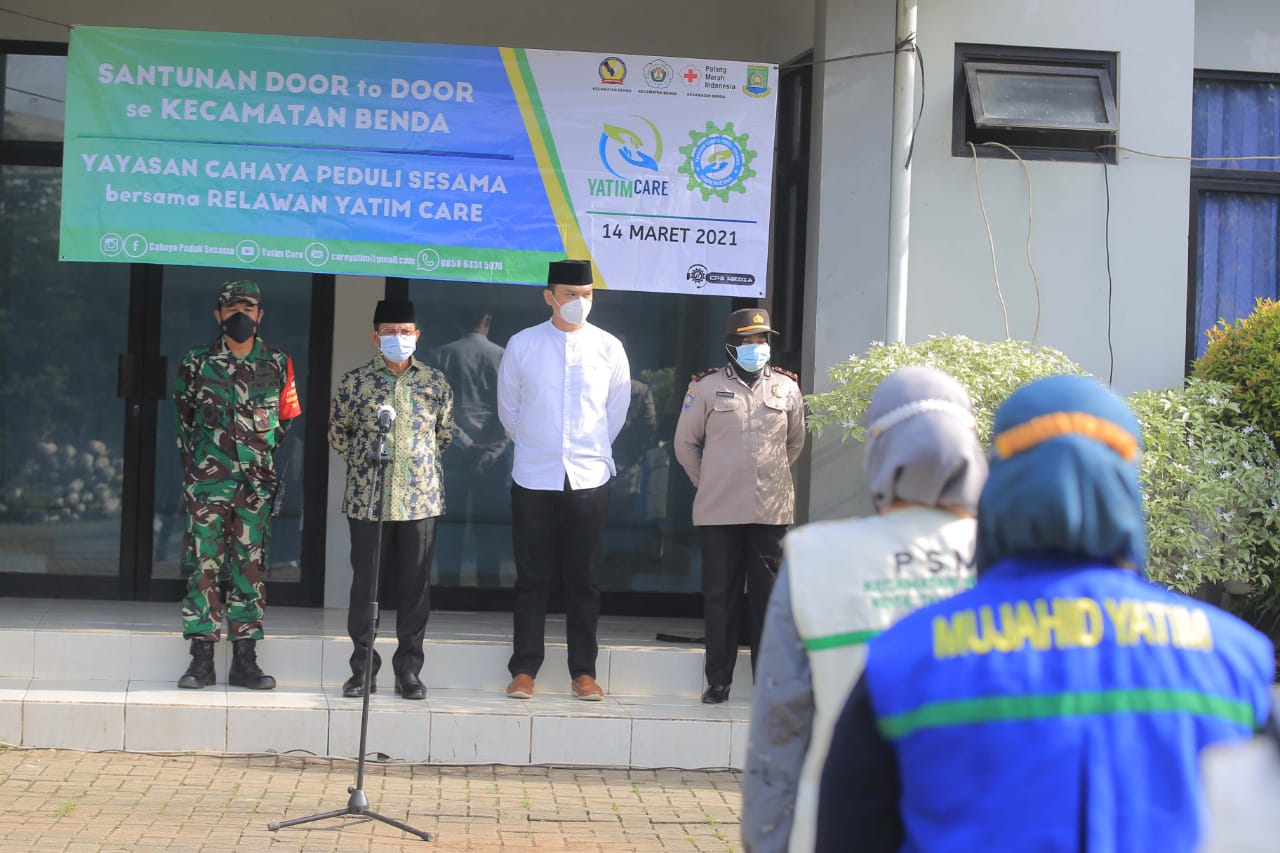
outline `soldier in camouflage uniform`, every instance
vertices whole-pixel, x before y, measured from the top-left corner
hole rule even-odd
[[[251,281],[231,281],[221,286],[213,313],[222,333],[213,343],[188,351],[179,367],[174,395],[177,434],[187,515],[183,563],[190,576],[182,608],[184,637],[191,640],[192,663],[179,681],[180,688],[198,688],[215,683],[212,647],[220,639],[224,609],[234,649],[229,684],[271,690],[276,682],[257,665],[255,643],[262,638],[262,616],[266,599],[263,578],[267,557],[271,507],[279,486],[271,457],[292,421],[301,414],[290,357],[257,339],[257,328],[263,317],[259,285]],[[230,585],[225,608],[219,585],[224,566],[229,576]]]
[[[441,457],[454,435],[453,394],[443,374],[413,357],[420,335],[412,302],[383,300],[376,305],[369,340],[379,350],[372,360],[344,374],[331,404],[328,442],[347,464],[346,490],[342,510],[350,522],[352,575],[347,628],[354,647],[350,660],[352,675],[343,685],[344,697],[363,697],[367,654],[375,629],[368,607],[375,572],[389,565],[397,589],[397,648],[392,661],[396,695],[413,700],[425,699],[425,689],[419,677],[424,661],[423,641],[430,608],[429,574],[435,547],[437,518],[446,512]],[[386,441],[391,460],[385,468],[386,482],[374,488],[378,465],[371,456],[380,443],[378,409],[389,405],[396,414]],[[371,678],[377,674],[381,657],[374,651]]]

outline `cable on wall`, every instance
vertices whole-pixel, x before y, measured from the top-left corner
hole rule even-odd
[[[62,27],[68,30],[72,30],[72,26],[61,22],[33,15],[23,12],[5,7],[0,7],[0,12],[6,13],[36,21]]]
[[[1035,321],[1031,343],[1036,343],[1041,319],[1041,291],[1038,278],[1038,274],[1034,264],[1032,250],[1033,216],[1033,198],[1032,179],[1026,163],[1017,152],[1005,144],[995,141],[989,141],[981,144],[1000,147],[1005,150],[1018,161],[1024,173],[1027,191],[1027,234],[1025,248],[1025,252],[1032,277],[1035,296]]]
[[[1097,153],[1101,162],[1104,179],[1105,197],[1104,235],[1106,266],[1108,285],[1107,312],[1107,338],[1109,357],[1108,380],[1108,387],[1112,384],[1115,360],[1112,336],[1113,279],[1111,261],[1110,233],[1111,201],[1109,182],[1109,167],[1105,158],[1099,150]]]
[[[1094,151],[1100,151],[1104,149],[1112,149],[1128,153],[1133,155],[1157,159],[1192,162],[1231,162],[1254,161],[1280,161],[1280,155],[1207,156],[1172,155],[1148,152],[1115,144],[1103,144],[1096,147]]]
[[[975,146],[972,142],[968,142],[972,154],[976,188],[983,220],[986,229],[991,256],[995,288],[1000,303],[1003,319],[1006,340],[1011,339],[1007,308],[999,280],[996,254],[992,232],[984,201],[979,166],[979,160]]]
[[[920,95],[918,108],[913,122],[907,155],[904,164],[904,169],[909,169],[911,163],[918,130],[923,114],[925,98],[925,75],[922,54],[916,41],[916,33],[912,32],[899,43],[895,52],[902,51],[909,51],[914,54],[919,74],[920,86]]]

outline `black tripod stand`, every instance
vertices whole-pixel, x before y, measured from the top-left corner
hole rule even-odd
[[[293,819],[268,823],[268,829],[274,831],[285,827],[350,815],[373,819],[388,824],[427,841],[432,841],[432,835],[370,809],[368,799],[363,789],[370,697],[372,690],[374,647],[377,636],[379,612],[379,578],[381,570],[381,546],[383,522],[385,470],[390,458],[387,448],[387,437],[395,417],[394,409],[384,405],[378,409],[380,437],[378,451],[370,453],[369,460],[375,463],[372,500],[379,509],[375,538],[375,557],[368,604],[371,630],[363,674],[363,696],[356,783],[348,789],[350,796],[345,808]]]

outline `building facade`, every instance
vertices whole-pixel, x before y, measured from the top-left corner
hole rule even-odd
[[[210,312],[215,285],[245,271],[138,264],[76,264],[57,261],[61,144],[60,86],[70,25],[128,26],[523,47],[781,63],[769,307],[784,335],[777,349],[808,391],[827,389],[826,369],[877,340],[945,333],[988,339],[1011,336],[1058,348],[1121,392],[1176,385],[1208,324],[1246,312],[1255,296],[1277,296],[1279,161],[1221,158],[1280,155],[1280,7],[1260,0],[1053,4],[940,0],[811,0],[797,3],[653,2],[637,13],[571,0],[537,9],[509,0],[462,8],[374,2],[171,4],[16,1],[0,14],[5,90],[0,142],[0,577],[3,594],[165,600],[179,599],[182,514],[169,394],[180,353],[216,335]],[[288,490],[273,532],[270,584],[274,603],[345,607],[349,579],[347,529],[339,510],[345,469],[323,442],[329,395],[342,373],[373,355],[366,332],[375,301],[389,295],[417,302],[424,355],[466,333],[477,313],[492,313],[490,339],[498,343],[546,314],[536,289],[451,282],[254,271],[265,295],[262,336],[294,357],[305,416],[276,457]],[[697,540],[688,515],[693,491],[671,458],[670,440],[687,376],[724,360],[719,341],[724,315],[743,303],[727,298],[605,291],[591,320],[624,337],[634,372],[654,401],[655,421],[633,426],[611,508],[603,584],[609,611],[695,614],[699,606]],[[1085,134],[1037,125],[1028,136],[983,135],[968,74],[985,63],[1013,67],[1087,69],[1108,112]],[[441,524],[440,606],[501,609],[513,574],[505,493],[472,493]],[[814,520],[864,512],[856,448],[827,433],[815,439],[797,471],[800,517]],[[1019,162],[991,142],[1002,139],[1025,157]]]

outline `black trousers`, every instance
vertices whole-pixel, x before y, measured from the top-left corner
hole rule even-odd
[[[424,663],[423,642],[430,609],[429,573],[435,545],[436,517],[417,520],[383,522],[380,559],[374,552],[378,522],[350,519],[352,579],[348,616],[348,631],[354,647],[350,662],[353,673],[362,673],[374,627],[370,622],[368,605],[375,568],[381,565],[380,592],[384,587],[384,582],[394,580],[397,605],[396,627],[398,646],[393,658],[393,667],[397,675],[408,673],[418,675]],[[380,656],[374,651],[375,674],[381,665]]]
[[[590,489],[570,490],[567,480],[563,491],[529,490],[515,483],[511,484],[513,544],[517,576],[514,591],[514,628],[513,651],[508,667],[511,674],[536,676],[545,657],[545,619],[549,594],[554,585],[563,589],[570,677],[596,676],[597,637],[600,597],[597,581],[608,504],[609,484]]]
[[[702,551],[702,583],[705,639],[705,675],[710,686],[727,686],[731,684],[736,661],[744,609],[748,613],[751,660],[753,676],[769,597],[782,557],[782,540],[788,528],[784,525],[745,524],[705,526],[700,527]]]

